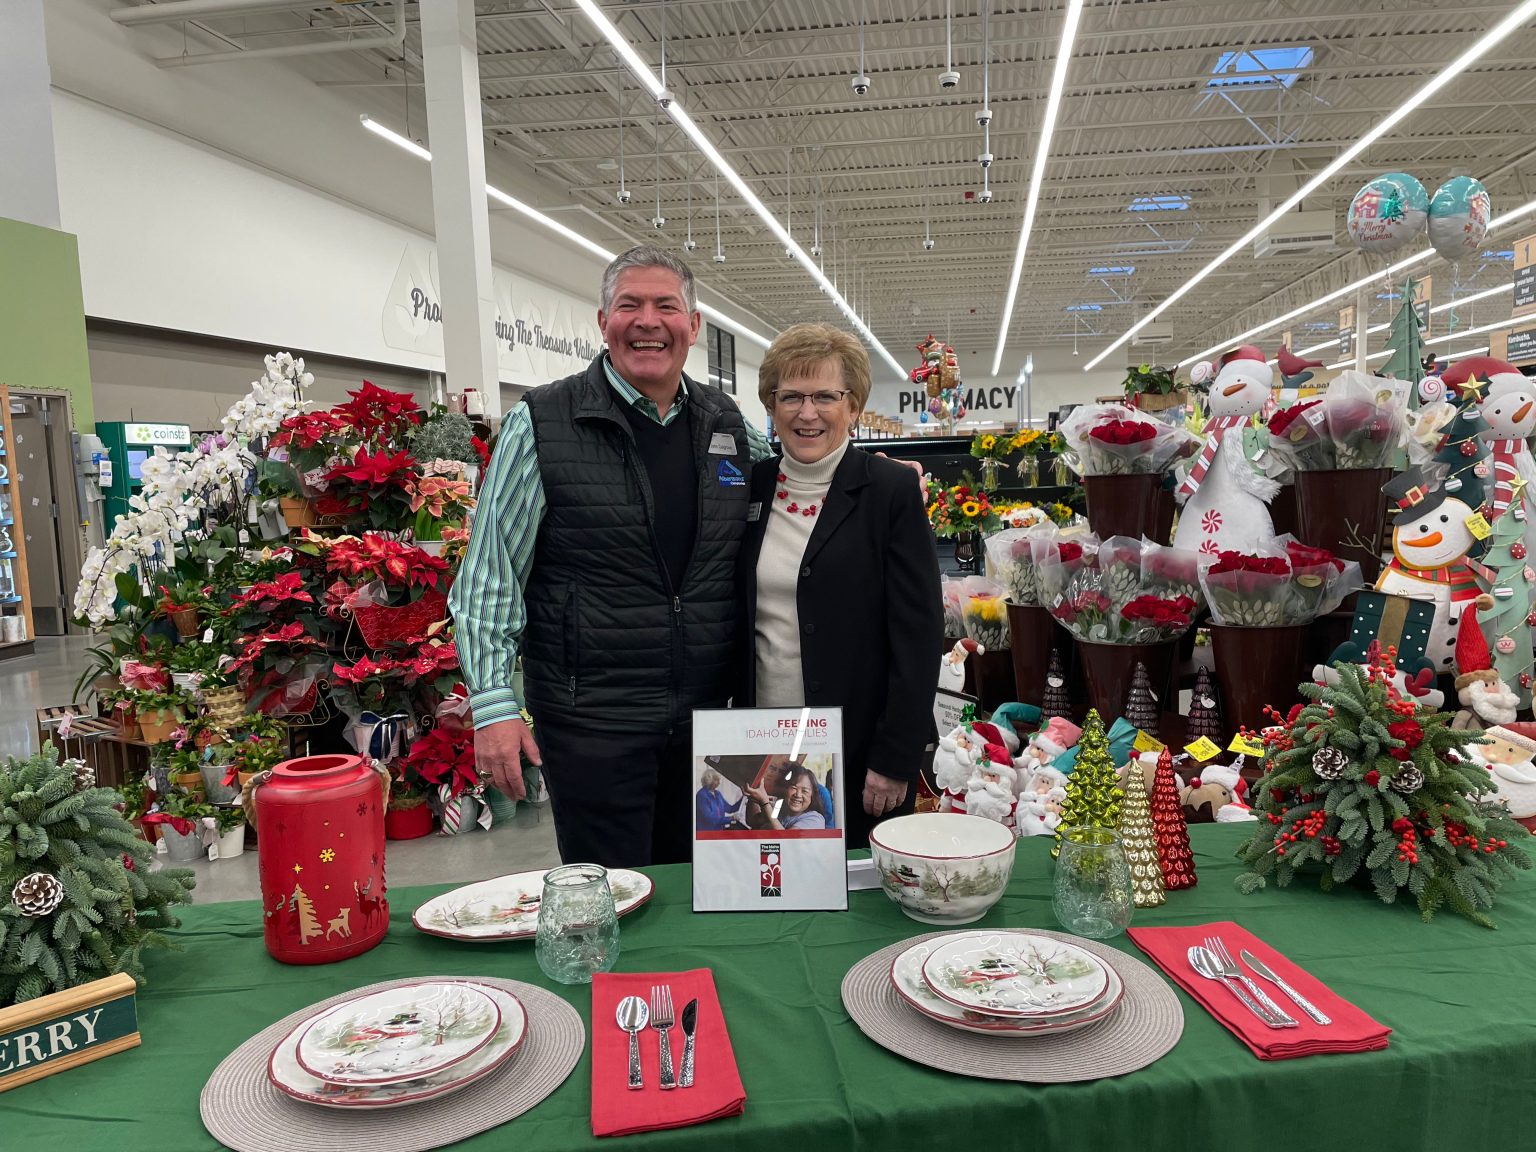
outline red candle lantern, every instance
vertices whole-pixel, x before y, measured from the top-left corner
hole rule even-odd
[[[317,964],[347,959],[374,947],[387,934],[389,910],[385,894],[385,849],[384,816],[387,800],[387,775],[354,755],[317,755],[284,761],[251,783],[249,791],[258,832],[265,944],[272,957],[289,964]]]

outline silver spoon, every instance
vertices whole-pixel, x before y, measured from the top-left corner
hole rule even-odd
[[[1223,976],[1215,959],[1204,947],[1193,946],[1188,949],[1187,957],[1191,967],[1201,976],[1221,983],[1231,991],[1254,1015],[1271,1028],[1296,1027],[1296,1022],[1281,1023],[1273,1018],[1235,981],[1229,981]]]
[[[646,1027],[649,1020],[649,1010],[645,1000],[636,996],[626,996],[618,1005],[616,1016],[617,1024],[629,1034],[628,1089],[638,1089],[643,1088],[638,1033]]]

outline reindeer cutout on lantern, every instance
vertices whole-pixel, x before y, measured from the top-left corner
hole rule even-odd
[[[382,892],[376,896],[370,895],[373,879],[371,875],[360,888],[354,879],[353,885],[357,900],[357,905],[365,930],[372,926],[374,919],[381,913],[387,917],[387,902]]]
[[[329,940],[333,934],[338,933],[344,938],[349,938],[352,934],[350,926],[351,907],[342,907],[337,915],[326,923],[325,939]]]

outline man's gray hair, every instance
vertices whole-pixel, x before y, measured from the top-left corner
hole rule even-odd
[[[686,306],[690,313],[698,310],[693,272],[685,262],[656,245],[638,245],[618,255],[604,270],[600,291],[600,307],[604,313],[610,313],[618,276],[627,269],[657,267],[668,270],[679,277]]]

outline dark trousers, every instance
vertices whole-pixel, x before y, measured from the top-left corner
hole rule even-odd
[[[550,796],[560,857],[566,863],[595,863],[608,868],[691,862],[693,813],[691,725],[652,734],[614,734],[541,720],[535,715],[535,735],[543,758],[542,772]]]

